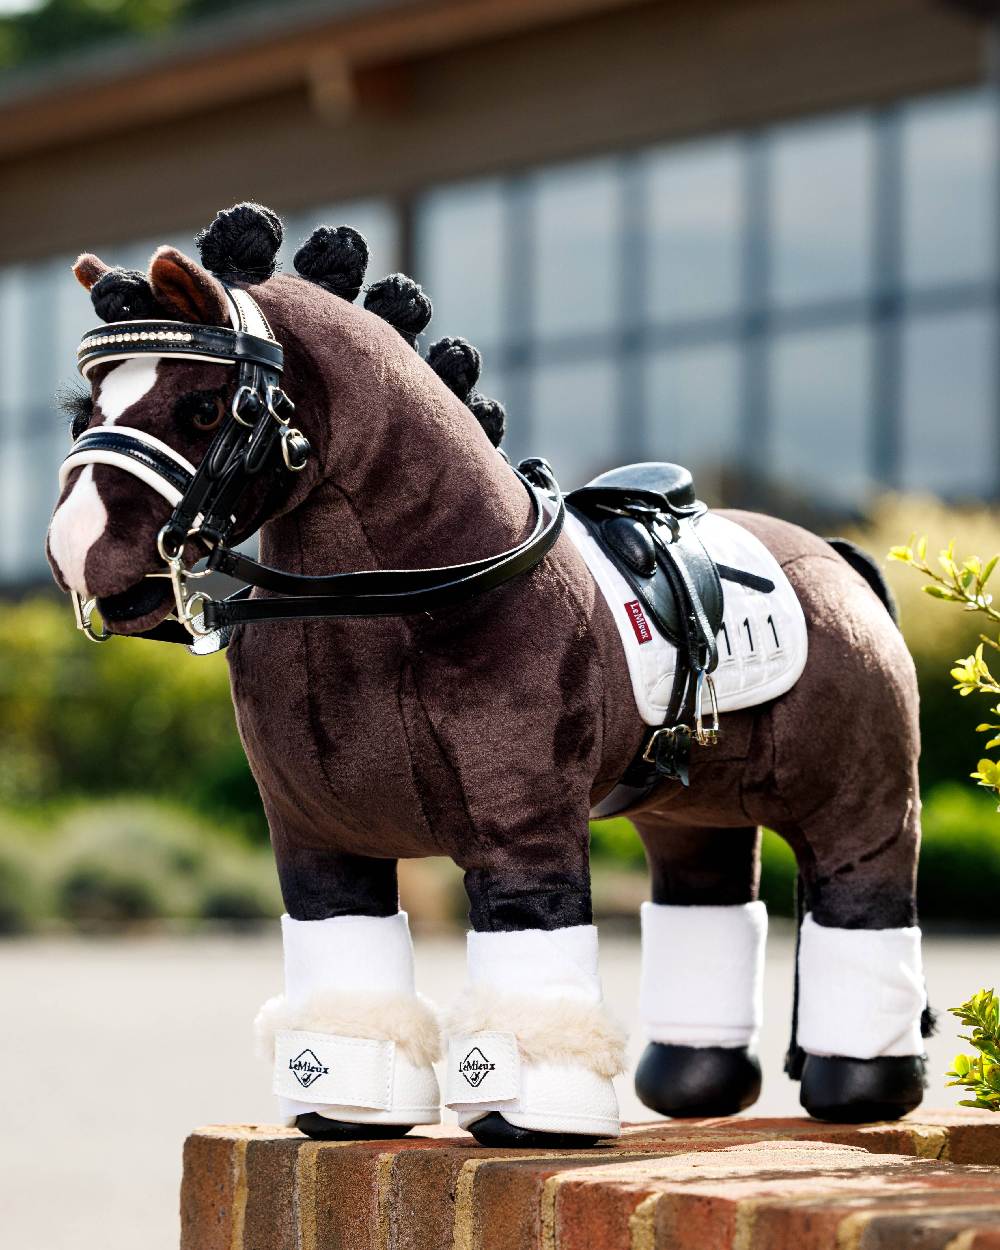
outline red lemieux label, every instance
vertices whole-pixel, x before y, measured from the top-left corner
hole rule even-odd
[[[638,599],[628,602],[624,606],[637,639],[640,645],[652,641],[651,631]]]

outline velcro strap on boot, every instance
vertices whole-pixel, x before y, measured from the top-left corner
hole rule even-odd
[[[488,1103],[517,1099],[520,1091],[520,1061],[516,1035],[504,1032],[481,1032],[464,1036],[454,1036],[449,1039],[449,1046],[445,1102],[449,1106]]]
[[[395,1043],[389,1040],[363,1039],[302,1031],[283,1030],[275,1033],[275,1060],[273,1093],[286,1098],[314,1103],[388,1111],[391,1105],[395,1051]]]

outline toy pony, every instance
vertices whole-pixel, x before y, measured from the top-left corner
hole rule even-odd
[[[706,511],[684,470],[656,463],[613,470],[564,499],[543,460],[512,466],[500,449],[504,410],[475,391],[480,355],[460,338],[415,350],[432,308],[418,285],[398,273],[363,289],[368,248],[350,227],[318,228],[295,255],[296,276],[274,273],[282,226],[271,211],[247,203],[221,213],[198,239],[202,264],[161,246],[144,276],[82,254],[73,268],[102,321],[78,349],[89,392],[79,398],[47,545],[52,570],[86,632],[188,642],[196,653],[226,644],[238,727],[266,809],[283,897],[284,994],[263,1006],[257,1025],[286,1119],[314,1138],[390,1137],[439,1120],[441,1097],[433,1065],[447,1052],[445,1101],[481,1143],[496,1146],[584,1145],[621,1131],[612,1078],[622,1069],[623,1037],[603,1009],[587,862],[590,812],[626,812],[648,853],[653,899],[642,907],[641,1019],[649,1041],[635,1079],[643,1103],[666,1116],[727,1115],[752,1104],[759,1091],[758,1037],[766,913],[757,897],[759,828],[766,823],[791,843],[801,872],[797,1004],[788,1067],[812,1116],[843,1121],[898,1117],[921,1102],[926,1005],[914,895],[919,835],[917,694],[913,669],[877,568],[862,553],[761,514]],[[396,860],[443,853],[463,868],[470,905],[467,982],[441,1016],[416,993],[407,915],[398,908]],[[196,579],[202,560],[253,589],[219,600]],[[259,561],[235,549],[259,530]]]

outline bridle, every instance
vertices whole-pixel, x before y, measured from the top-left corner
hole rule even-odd
[[[255,300],[241,288],[226,288],[232,326],[206,326],[164,319],[109,323],[85,334],[78,350],[78,369],[84,377],[99,363],[145,356],[206,361],[237,367],[237,385],[223,421],[198,467],[152,434],[122,425],[94,427],[80,435],[60,468],[60,491],[73,469],[92,463],[118,467],[155,489],[174,509],[157,537],[157,549],[167,571],[145,575],[170,579],[174,597],[174,615],[138,637],[189,644],[199,654],[225,647],[234,626],[290,619],[393,616],[430,611],[464,602],[531,570],[551,550],[561,530],[565,514],[564,500],[545,460],[529,459],[512,469],[532,500],[535,518],[531,533],[513,548],[480,560],[429,569],[363,571],[313,576],[285,572],[260,563],[226,545],[236,524],[236,511],[253,485],[264,482],[263,498],[246,530],[252,533],[265,518],[273,501],[288,490],[293,476],[305,468],[312,450],[306,437],[290,424],[295,406],[282,389],[283,351]],[[220,572],[246,583],[235,595],[222,600],[189,586],[189,582]],[[71,592],[77,626],[93,641],[105,641],[112,634],[91,624],[97,601]],[[186,567],[185,553],[191,543],[201,544],[209,558],[201,571]],[[254,588],[268,595],[250,599]]]

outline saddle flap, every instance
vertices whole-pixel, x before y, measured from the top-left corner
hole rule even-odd
[[[648,526],[632,517],[613,516],[600,519],[581,509],[573,508],[572,512],[578,516],[625,579],[661,634],[677,647],[684,647],[689,634],[685,603],[676,586],[676,565],[682,565],[689,583],[695,592],[714,636],[722,625],[724,597],[719,572],[697,534],[694,520],[678,520],[670,531],[661,523],[658,544],[654,542]]]
[[[620,508],[629,503],[641,505],[679,517],[692,517],[706,511],[706,505],[697,499],[692,476],[689,470],[679,465],[666,462],[641,462],[607,471],[566,496],[566,501],[585,513],[603,507]]]

